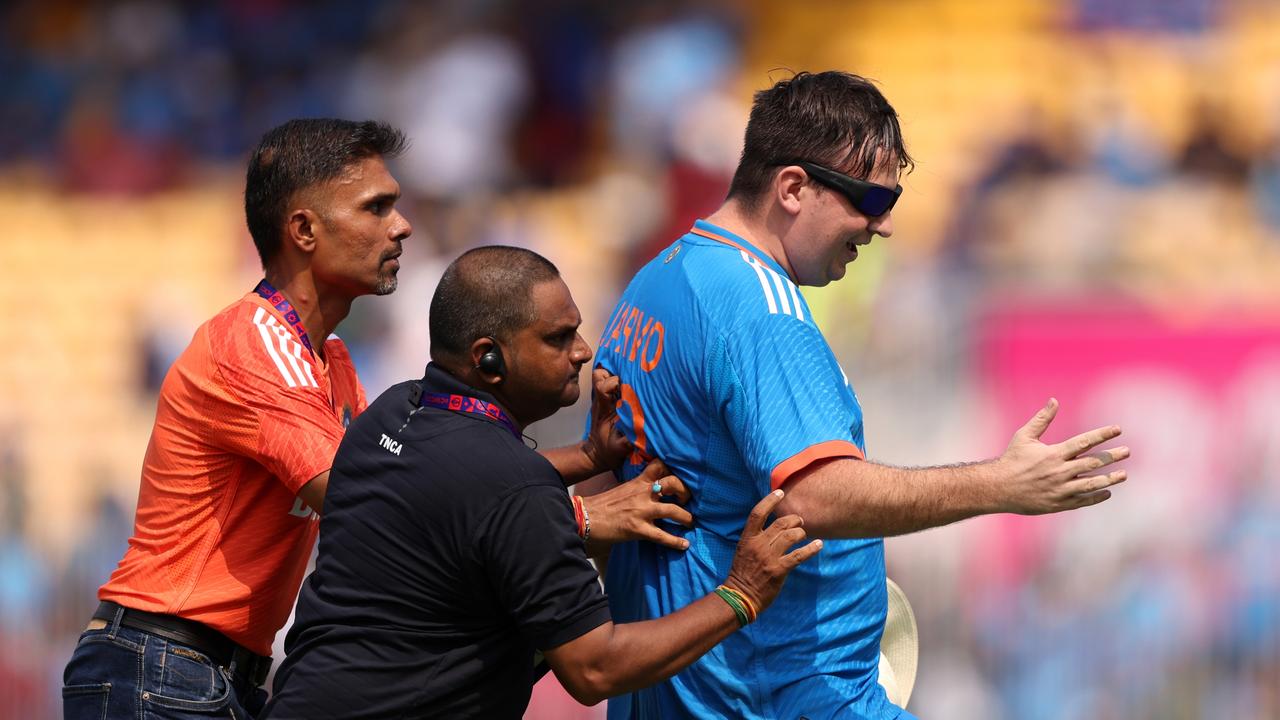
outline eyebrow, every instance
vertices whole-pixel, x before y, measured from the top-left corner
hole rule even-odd
[[[393,192],[387,191],[379,192],[362,200],[363,205],[389,201],[393,202],[399,199],[402,194],[398,191]]]
[[[549,337],[576,331],[581,327],[581,319],[577,322],[573,323],[557,324],[547,330],[545,334]]]

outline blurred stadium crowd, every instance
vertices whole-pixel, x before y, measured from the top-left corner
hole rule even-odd
[[[0,336],[10,338],[0,377],[0,718],[56,717],[61,669],[130,533],[136,480],[162,375],[199,322],[251,287],[258,270],[240,209],[244,153],[267,128],[294,116],[384,118],[408,131],[414,146],[396,168],[414,229],[395,296],[361,301],[341,328],[370,394],[420,371],[427,355],[426,310],[438,273],[463,248],[495,242],[531,247],[560,265],[594,339],[627,274],[720,201],[737,158],[750,93],[793,70],[839,68],[875,78],[898,110],[918,169],[904,180],[892,240],[877,240],[839,285],[805,291],[862,399],[872,458],[915,465],[985,457],[1051,393],[1063,401],[1057,440],[1087,426],[1120,421],[1134,452],[1129,481],[1108,504],[1066,517],[980,520],[888,542],[890,574],[909,592],[920,619],[923,651],[913,709],[920,717],[1071,720],[1280,717],[1280,431],[1280,5],[1262,0],[914,0],[595,3],[581,0],[455,2],[243,0],[223,2],[20,0],[0,8]],[[539,688],[529,717],[601,717],[601,709],[571,710],[554,687]],[[577,407],[535,428],[547,443],[573,438],[584,413]]]

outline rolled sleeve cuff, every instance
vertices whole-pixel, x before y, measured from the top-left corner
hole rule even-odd
[[[861,450],[851,442],[843,440],[832,440],[815,444],[788,458],[775,466],[770,476],[771,488],[776,490],[784,484],[792,475],[817,461],[826,459],[848,457],[859,459],[865,459]]]

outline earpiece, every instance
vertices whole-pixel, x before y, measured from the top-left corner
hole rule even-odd
[[[495,338],[491,337],[487,338],[493,342],[492,348],[479,357],[476,368],[485,373],[502,377],[506,371],[505,363],[501,349]]]

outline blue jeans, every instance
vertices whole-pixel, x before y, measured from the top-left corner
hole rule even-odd
[[[62,691],[64,720],[148,719],[227,718],[234,720],[251,720],[266,702],[266,691],[234,676],[231,669],[219,667],[204,654],[190,647],[137,629],[120,626],[119,615],[105,627],[86,631],[81,635],[74,653],[65,670]]]

